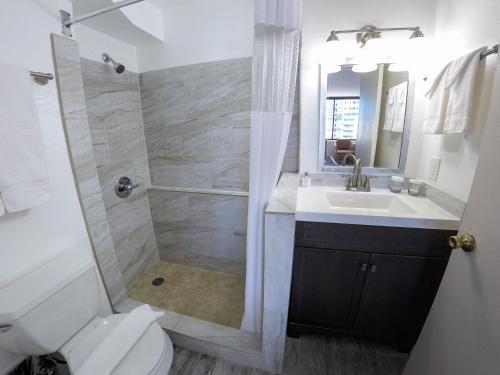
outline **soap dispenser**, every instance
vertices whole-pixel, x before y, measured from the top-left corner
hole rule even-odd
[[[303,187],[307,187],[311,186],[311,176],[310,178],[308,172],[305,172],[305,173],[302,179],[302,185]]]

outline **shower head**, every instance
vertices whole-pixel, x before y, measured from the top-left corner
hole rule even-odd
[[[103,61],[106,63],[111,63],[117,73],[121,73],[125,71],[125,66],[122,64],[117,62],[106,53],[105,52],[102,56]]]

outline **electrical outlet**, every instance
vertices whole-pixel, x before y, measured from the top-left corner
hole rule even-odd
[[[432,157],[431,160],[428,178],[431,180],[436,181],[437,181],[439,173],[441,158],[436,157]]]

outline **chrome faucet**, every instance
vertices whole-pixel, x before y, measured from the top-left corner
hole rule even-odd
[[[351,191],[359,191],[368,192],[371,190],[368,176],[363,176],[362,171],[361,161],[358,157],[357,159],[354,154],[348,154],[345,158],[346,162],[349,157],[352,157],[355,163],[353,173],[349,178],[346,190]]]

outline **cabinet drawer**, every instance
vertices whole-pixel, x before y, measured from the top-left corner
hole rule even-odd
[[[448,242],[448,237],[456,234],[456,231],[412,228],[405,228],[361,225],[303,222],[298,221],[296,227],[296,236],[295,240],[296,246],[329,249],[368,252],[374,252],[382,254],[395,254],[449,258],[451,251]]]

